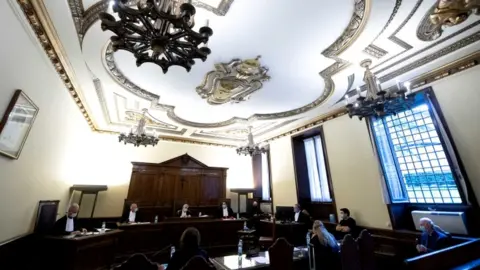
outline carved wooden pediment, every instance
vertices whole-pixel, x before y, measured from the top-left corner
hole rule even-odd
[[[185,167],[204,168],[208,168],[208,166],[203,163],[192,157],[186,153],[185,154],[168,160],[160,163],[158,164],[164,166],[181,167]]]

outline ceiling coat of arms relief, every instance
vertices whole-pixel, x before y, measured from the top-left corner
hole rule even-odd
[[[201,85],[196,88],[197,93],[211,105],[218,105],[228,103],[239,103],[248,100],[252,94],[262,88],[264,82],[269,80],[271,78],[267,74],[268,68],[260,64],[260,56],[258,56],[254,59],[245,59],[247,60],[234,59],[227,63],[221,63],[215,64],[215,69],[207,73]]]

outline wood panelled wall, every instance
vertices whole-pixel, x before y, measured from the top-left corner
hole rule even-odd
[[[127,197],[127,202],[135,202],[141,205],[164,207],[172,207],[176,208],[178,204],[188,203],[192,206],[213,205],[218,205],[219,201],[226,197],[226,174],[227,168],[222,168],[210,167],[191,157],[187,154],[175,158],[158,164],[133,162],[133,167],[130,184]]]

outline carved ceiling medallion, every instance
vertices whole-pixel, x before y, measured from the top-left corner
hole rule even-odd
[[[467,20],[472,13],[480,16],[480,0],[440,0],[429,10],[420,23],[417,30],[417,37],[423,41],[431,41],[439,38],[443,32],[443,28],[458,25]]]
[[[201,85],[196,88],[197,93],[211,105],[217,105],[224,104],[229,102],[234,103],[239,103],[248,100],[252,94],[262,88],[264,82],[269,80],[270,76],[267,75],[268,69],[260,64],[260,55],[257,58],[244,60],[234,59],[228,63],[221,63],[215,64],[215,69],[207,73]]]

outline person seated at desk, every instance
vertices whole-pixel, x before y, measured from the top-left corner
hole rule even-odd
[[[306,215],[301,209],[301,207],[299,203],[295,204],[293,208],[294,208],[294,215],[293,220],[294,222],[303,223],[307,223],[310,221],[309,216]]]
[[[189,210],[189,206],[188,204],[184,204],[181,210],[177,211],[177,215],[181,218],[187,218],[191,217],[191,212]]]
[[[220,218],[234,218],[235,216],[233,210],[228,206],[226,202],[222,202],[222,204],[220,212]]]
[[[57,235],[80,234],[82,230],[82,232],[86,232],[87,230],[83,228],[81,229],[80,230],[80,226],[78,226],[76,217],[79,210],[79,205],[76,203],[72,203],[69,207],[67,211],[65,216],[56,221],[54,225],[52,230],[52,234]]]
[[[253,201],[251,210],[250,211],[250,216],[253,217],[259,216],[263,214],[263,213],[258,205],[257,201]]]
[[[314,252],[317,268],[322,269],[337,269],[339,265],[339,259],[340,259],[338,255],[339,251],[339,247],[336,240],[333,235],[329,233],[322,222],[318,220],[316,220],[313,225],[312,232],[312,236],[310,242],[314,248]]]
[[[444,231],[434,224],[432,220],[428,218],[420,218],[420,228],[422,232],[420,240],[416,247],[417,251],[420,253],[426,253],[434,251],[439,250],[446,247],[446,243],[448,238]]]
[[[355,232],[356,234],[356,221],[352,218],[350,216],[350,212],[348,208],[341,208],[340,211],[340,221],[338,225],[336,227],[336,235],[337,239],[343,239],[344,235],[351,234],[354,238],[356,237]]]
[[[121,222],[128,223],[133,223],[140,222],[142,221],[141,216],[138,211],[138,207],[136,203],[132,203],[130,206],[130,209],[127,213],[126,211],[122,217],[122,218]]]
[[[200,233],[197,229],[193,227],[188,227],[183,233],[180,240],[180,249],[175,252],[169,261],[167,269],[170,270],[177,270],[182,269],[185,265],[192,257],[197,256],[202,256],[205,260],[209,261],[207,253],[199,247],[200,243]]]

